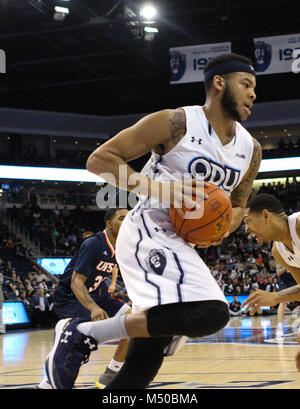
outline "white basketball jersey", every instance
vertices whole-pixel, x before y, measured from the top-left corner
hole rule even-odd
[[[300,268],[300,240],[297,234],[296,229],[296,224],[297,218],[300,214],[300,212],[295,212],[297,213],[294,213],[288,217],[288,222],[293,248],[293,252],[290,251],[283,243],[279,242],[275,242],[277,249],[281,256],[288,265],[295,267]]]
[[[217,300],[227,303],[225,296],[208,268],[192,246],[175,233],[170,223],[169,212],[168,208],[163,208],[159,202],[147,197],[141,196],[138,204],[128,213],[121,226],[116,243],[116,256],[129,297],[132,301],[133,311],[144,311],[154,306],[182,302],[189,302],[209,300]],[[186,134],[169,152],[162,156],[153,152],[151,157],[143,169],[142,173],[152,179],[163,182],[195,178],[214,183],[226,191],[229,195],[240,183],[248,169],[251,162],[253,151],[253,140],[251,136],[240,124],[236,122],[236,131],[232,141],[223,146],[207,120],[201,106],[183,107],[186,115]]]
[[[186,135],[178,142],[174,148],[162,156],[153,152],[151,157],[144,167],[141,173],[157,181],[183,180],[183,177],[190,178],[195,178],[216,184],[224,190],[230,195],[230,192],[238,186],[249,167],[252,158],[253,150],[253,141],[251,135],[240,123],[236,122],[236,131],[232,140],[228,144],[223,145],[206,118],[202,106],[191,106],[187,107],[183,107],[186,115]],[[143,207],[147,209],[158,207],[156,200],[139,197],[141,200],[137,206],[137,208]],[[156,206],[152,205],[156,202]]]

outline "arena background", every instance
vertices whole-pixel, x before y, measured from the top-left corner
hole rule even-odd
[[[103,211],[96,206],[96,195],[102,184],[93,180],[86,182],[85,162],[91,152],[122,129],[129,126],[148,113],[162,109],[190,105],[203,104],[205,97],[203,81],[171,83],[170,48],[230,42],[231,51],[250,57],[255,65],[255,39],[274,37],[282,38],[282,47],[279,51],[279,60],[290,64],[288,69],[270,74],[262,72],[257,77],[257,98],[252,114],[244,125],[262,145],[264,163],[254,184],[252,195],[264,191],[277,195],[283,203],[288,214],[300,210],[300,131],[299,64],[297,51],[300,47],[300,1],[286,1],[168,0],[151,2],[157,9],[157,15],[149,20],[139,14],[144,1],[90,0],[0,0],[0,206],[1,214],[0,237],[0,272],[4,275],[3,290],[6,306],[6,334],[19,328],[41,328],[41,323],[32,322],[30,299],[42,282],[50,300],[58,275],[65,264],[61,259],[71,257],[85,230],[97,231],[103,228]],[[245,280],[255,275],[260,287],[275,286],[278,270],[267,246],[261,248],[243,231],[243,224],[238,231],[223,242],[222,246],[201,251],[202,256],[210,266],[213,273],[228,296],[234,296],[237,286],[241,287],[241,295],[246,295]],[[136,170],[140,170],[147,159],[148,155],[131,163]],[[120,277],[118,284],[120,292],[114,295],[128,299]],[[70,176],[62,172],[68,169],[80,169],[79,174],[73,172],[74,179],[67,181]],[[52,328],[55,322],[55,314],[50,314],[45,328]],[[22,304],[27,312],[17,321],[16,308],[23,315]],[[58,169],[58,173],[44,172],[40,168]],[[202,59],[194,69],[200,73],[203,63]],[[276,310],[266,309],[263,314],[276,314]],[[52,259],[41,267],[42,258]],[[54,10],[57,6],[66,8],[63,12]],[[278,162],[265,162],[272,159],[286,159]],[[238,273],[230,278],[233,270]]]

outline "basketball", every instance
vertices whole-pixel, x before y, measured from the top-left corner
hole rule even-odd
[[[204,187],[204,193],[208,195],[208,198],[203,202],[204,208],[202,217],[198,218],[193,214],[196,210],[187,209],[184,205],[179,209],[172,207],[170,208],[169,213],[171,224],[175,232],[186,241],[193,244],[205,246],[210,244],[214,241],[220,240],[224,235],[230,226],[232,218],[232,208],[230,199],[226,192],[211,182],[208,187]],[[194,196],[192,200],[196,200]]]

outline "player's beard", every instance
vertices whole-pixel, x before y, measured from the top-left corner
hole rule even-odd
[[[241,118],[237,108],[237,103],[234,97],[229,88],[228,83],[227,83],[223,94],[221,100],[221,105],[224,110],[230,118],[236,121],[242,121],[242,118]]]

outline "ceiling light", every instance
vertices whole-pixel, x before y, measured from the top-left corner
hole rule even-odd
[[[157,33],[160,31],[155,27],[150,27],[146,26],[145,28],[144,26],[144,31],[148,33]]]
[[[65,20],[66,17],[69,13],[69,9],[65,7],[55,6],[55,10],[54,12],[53,19],[57,21],[61,21]]]
[[[155,8],[152,5],[148,4],[149,5],[145,5],[141,10],[140,15],[145,18],[150,20],[154,18],[156,16],[157,12]]]
[[[57,6],[55,6],[55,10],[58,14],[59,13],[69,14],[69,9],[65,7]]]

